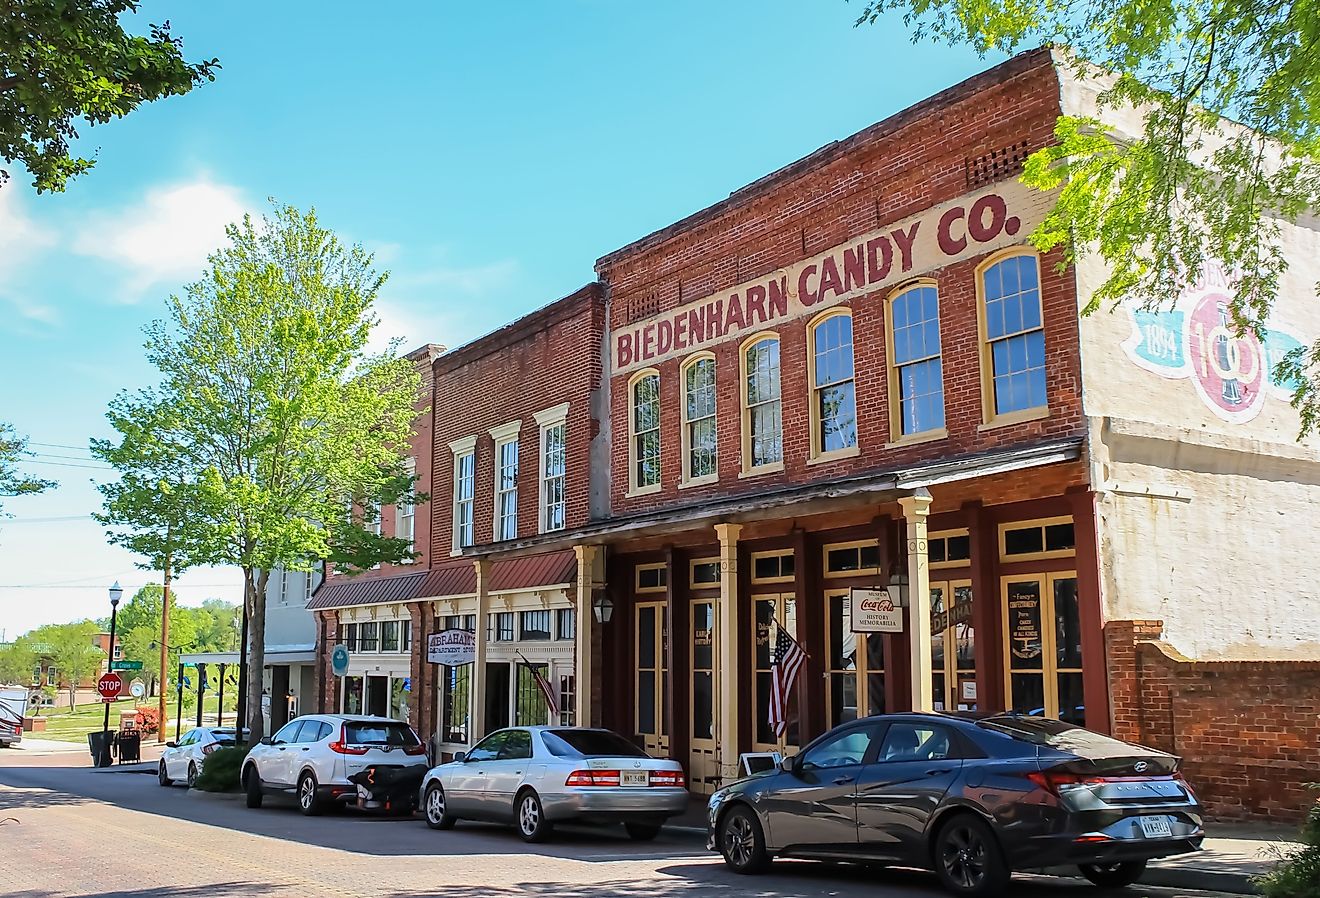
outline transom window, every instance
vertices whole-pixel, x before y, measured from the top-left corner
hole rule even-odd
[[[752,566],[752,583],[781,582],[788,582],[793,580],[795,576],[795,560],[793,552],[789,551],[773,551],[753,553],[751,558]]]
[[[918,285],[895,295],[890,305],[891,377],[891,416],[897,423],[894,434],[895,438],[940,430],[945,427],[941,348],[937,289],[931,285]]]
[[[1020,254],[1002,260],[990,266],[981,275],[984,306],[985,336],[985,366],[991,382],[987,419],[1007,414],[1046,407],[1047,400],[1043,322],[1037,258],[1034,254]]]
[[[664,592],[667,587],[667,566],[663,563],[637,565],[635,573],[635,590],[640,593],[653,592]]]
[[[876,540],[832,545],[824,547],[825,565],[825,576],[830,577],[850,576],[879,573],[880,561],[880,550]]]
[[[685,478],[690,481],[713,479],[717,474],[717,455],[715,358],[703,355],[687,363],[683,370],[684,399],[683,414],[684,426]]]
[[[647,373],[636,379],[631,388],[632,407],[631,411],[632,477],[633,490],[647,490],[660,487],[660,377],[658,373]]]
[[[556,628],[555,639],[560,640],[573,640],[576,636],[576,613],[574,609],[556,609],[555,614],[555,624]]]
[[[1000,525],[1000,555],[1004,561],[1021,561],[1073,556],[1076,548],[1075,529],[1072,517],[1060,517],[1027,522]]]
[[[706,588],[720,585],[720,563],[718,559],[711,559],[696,559],[691,562],[690,571],[690,585],[694,588]]]
[[[780,350],[778,337],[768,336],[756,340],[744,349],[743,358],[744,388],[744,468],[750,470],[782,465],[783,460],[780,373]]]
[[[836,311],[819,321],[811,330],[812,360],[812,404],[813,456],[846,450],[857,446],[857,423],[855,389],[852,320],[850,313]]]
[[[502,642],[515,640],[514,617],[513,612],[494,612],[489,615],[489,633],[491,641]]]
[[[551,612],[547,610],[532,610],[520,612],[520,632],[522,640],[549,640],[551,636]]]
[[[496,444],[496,540],[507,540],[516,538],[518,533],[517,514],[517,489],[519,442],[516,437]]]
[[[965,531],[949,531],[943,533],[931,534],[928,539],[928,560],[932,567],[940,566],[948,567],[965,565],[970,562],[970,535]]]

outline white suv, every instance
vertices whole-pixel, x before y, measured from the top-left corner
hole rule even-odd
[[[294,791],[300,809],[305,816],[319,814],[326,802],[355,800],[359,789],[349,778],[371,766],[427,768],[428,764],[425,747],[408,723],[384,718],[354,715],[308,715],[297,718],[252,748],[244,762],[240,778],[249,808],[260,808],[265,793]]]

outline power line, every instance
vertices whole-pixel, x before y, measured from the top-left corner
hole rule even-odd
[[[97,584],[87,585],[53,585],[31,584],[0,584],[0,589],[38,589],[42,590],[61,589],[91,589],[104,590],[106,586]],[[171,587],[172,591],[177,588],[188,590],[210,588],[242,587],[241,583],[186,584],[178,587],[178,581],[175,581],[176,585]]]
[[[56,522],[91,519],[93,517],[89,514],[80,514],[78,515],[52,516],[50,517],[20,517],[12,518],[4,522],[4,526],[19,524],[51,523]]]
[[[74,468],[80,468],[96,470],[115,470],[108,465],[78,464],[67,462],[48,461],[46,460],[33,458],[24,460],[26,463]]]
[[[81,446],[65,444],[51,443],[46,443],[34,441],[27,441],[28,445],[77,450],[85,452],[90,452],[89,448],[85,445]]]
[[[64,459],[78,461],[88,461],[95,462],[99,460],[91,456],[67,455],[54,453],[38,452],[29,452],[26,457],[33,458],[47,458]]]

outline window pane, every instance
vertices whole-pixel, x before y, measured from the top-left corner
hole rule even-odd
[[[1054,581],[1055,634],[1057,666],[1061,668],[1082,668],[1081,629],[1077,590],[1077,581],[1073,577]]]
[[[1011,710],[1018,713],[1038,716],[1044,714],[1044,700],[1043,677],[1038,673],[1013,673],[1011,677]]]
[[[969,535],[949,537],[947,541],[947,557],[949,561],[970,560],[970,539]]]
[[[550,619],[551,615],[549,610],[522,611],[520,624],[521,632],[521,638],[525,640],[550,640]]]
[[[1041,526],[1031,526],[1024,528],[1007,530],[1004,535],[1004,554],[1009,556],[1035,553],[1043,551],[1044,546]]]
[[[1081,726],[1085,724],[1085,714],[1083,690],[1083,674],[1079,672],[1062,672],[1057,675],[1058,688],[1059,718],[1064,721]]]
[[[998,263],[985,273],[986,336],[990,343],[996,414],[1044,406],[1047,400],[1041,302],[1035,259],[1030,256],[1017,256]]]
[[[1014,670],[1040,670],[1042,666],[1043,645],[1041,623],[1041,583],[1035,579],[1008,583],[1007,590],[1008,622],[1010,645],[1010,667]]]
[[[848,597],[835,595],[829,598],[829,630],[830,640],[828,661],[830,670],[854,670],[856,666],[856,636],[851,629],[851,613]]]
[[[902,434],[907,435],[942,428],[945,423],[942,371],[942,363],[939,357],[899,367],[897,375],[902,427]]]
[[[556,612],[556,638],[560,640],[567,640],[574,639],[576,635],[576,612],[572,609],[558,609]]]
[[[782,461],[781,427],[782,428],[780,402],[776,400],[751,407],[750,413],[751,435],[751,466],[756,467]]]
[[[820,451],[827,452],[857,446],[857,426],[854,383],[850,380],[818,391],[818,412],[820,423]]]
[[[644,487],[658,484],[660,479],[659,375],[648,375],[637,382],[633,389],[633,417],[635,477],[635,486]]]
[[[1045,527],[1044,543],[1046,551],[1061,551],[1076,548],[1075,530],[1072,522],[1049,525]]]
[[[711,739],[713,734],[713,683],[712,674],[707,671],[693,671],[693,712],[692,737],[700,739]]]

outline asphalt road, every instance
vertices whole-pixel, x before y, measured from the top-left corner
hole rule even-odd
[[[927,898],[944,895],[930,874],[781,862],[767,875],[751,879],[730,874],[695,836],[667,833],[650,844],[631,843],[620,830],[560,829],[548,845],[526,846],[507,828],[462,823],[449,832],[432,832],[420,820],[376,817],[351,811],[304,819],[290,802],[268,799],[263,810],[247,810],[239,800],[201,796],[180,788],[159,788],[153,775],[81,767],[17,766],[0,759],[0,820],[12,818],[0,828],[0,895],[22,898],[65,896],[127,896],[131,898],[227,898],[231,896],[421,898],[588,898],[704,898],[708,896],[807,896]],[[1043,877],[1021,877],[1010,890],[1012,898],[1086,898],[1102,894],[1082,883]],[[1125,898],[1170,898],[1204,893],[1141,887],[1124,892]]]

